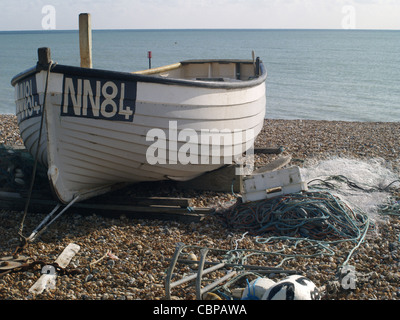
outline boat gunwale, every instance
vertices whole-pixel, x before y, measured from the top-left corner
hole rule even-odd
[[[113,80],[130,81],[171,85],[175,85],[206,88],[215,89],[237,89],[253,87],[265,82],[267,75],[265,67],[260,60],[260,75],[248,80],[229,82],[221,82],[171,78],[167,78],[151,75],[145,75],[128,72],[114,71],[101,69],[85,68],[75,66],[71,66],[59,64],[54,64],[51,68],[51,73],[58,73],[76,76],[90,77]],[[11,81],[12,86],[14,86],[19,82],[32,75],[47,69],[47,68],[38,64],[14,76]],[[216,63],[254,63],[250,60],[222,59],[202,59],[200,60],[190,60],[179,62],[183,65],[187,64]]]

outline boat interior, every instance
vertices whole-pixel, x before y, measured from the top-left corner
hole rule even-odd
[[[259,76],[260,63],[258,59],[256,61],[248,60],[195,60],[185,61],[161,67],[134,72],[136,74],[156,76],[164,78],[181,79],[205,81],[230,82],[235,81],[247,81],[255,78]]]

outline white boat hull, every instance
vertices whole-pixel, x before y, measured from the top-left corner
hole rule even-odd
[[[265,115],[265,79],[248,86],[238,86],[220,85],[204,81],[197,87],[195,81],[185,80],[176,82],[151,81],[155,76],[127,75],[105,78],[106,73],[92,71],[79,73],[75,67],[70,73],[68,67],[53,67],[47,80],[47,70],[31,71],[14,79],[17,116],[22,138],[28,150],[35,156],[42,122],[43,128],[38,155],[41,162],[47,167],[50,184],[61,202],[68,203],[78,196],[82,200],[101,194],[122,183],[133,183],[145,181],[176,180],[188,180],[233,162],[249,149],[263,126]],[[47,87],[45,111],[41,112]]]

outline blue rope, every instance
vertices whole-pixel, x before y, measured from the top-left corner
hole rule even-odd
[[[255,285],[260,278],[257,278],[251,286],[248,279],[246,279],[248,291],[247,295],[240,300],[260,300],[255,294]]]
[[[231,228],[248,232],[256,237],[256,243],[267,244],[275,241],[292,242],[294,248],[314,249],[314,253],[302,254],[298,253],[292,254],[285,254],[285,243],[281,250],[273,251],[266,253],[284,256],[284,258],[280,265],[289,259],[293,259],[297,257],[312,257],[326,255],[331,256],[336,254],[330,245],[345,242],[351,242],[355,244],[342,265],[347,264],[352,255],[364,240],[370,225],[369,217],[359,209],[353,210],[337,197],[326,191],[315,191],[287,195],[274,198],[247,203],[239,203],[225,213],[226,222]]]

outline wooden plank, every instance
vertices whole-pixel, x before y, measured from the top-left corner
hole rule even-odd
[[[192,206],[192,199],[188,198],[161,197],[140,197],[128,198],[121,196],[114,196],[110,195],[109,197],[102,196],[102,202],[108,203],[109,202],[116,203],[120,205],[124,204],[125,205],[130,205],[151,206],[174,206],[186,208]],[[92,203],[92,199],[85,202],[88,203]]]
[[[229,165],[213,171],[206,173],[201,176],[189,181],[181,182],[177,184],[180,188],[187,188],[197,190],[206,190],[220,192],[235,192],[240,193],[243,189],[243,183],[240,175],[236,175],[236,169],[239,166],[233,165]],[[257,169],[251,174],[258,174],[279,169],[288,164],[291,160],[291,155],[287,156],[283,156],[275,160],[263,167]],[[271,150],[278,152],[279,148],[277,149],[259,149],[262,151],[273,153]]]
[[[79,34],[80,48],[81,68],[92,68],[92,42],[91,21],[91,17],[89,13],[81,13],[79,16]]]
[[[105,216],[117,216],[123,214],[130,218],[141,219],[173,220],[176,220],[182,222],[186,222],[201,221],[206,214],[210,214],[214,212],[214,209],[210,208],[194,208],[190,211],[186,208],[171,207],[165,206],[148,206],[116,205],[112,205],[98,204],[98,205],[82,203],[76,203],[73,208],[86,209],[96,210],[96,212],[102,211]]]
[[[0,199],[4,201],[17,199],[21,200],[23,199],[20,193],[10,192],[0,191]]]
[[[187,208],[181,208],[170,206],[143,206],[127,205],[99,204],[85,203],[77,203],[72,206],[75,208],[84,208],[102,210],[107,210],[127,212],[144,212],[163,213],[167,214],[172,213],[184,214],[189,212]],[[207,208],[192,208],[193,212],[202,213],[209,213],[213,209]]]
[[[130,218],[143,219],[176,220],[183,222],[201,221],[206,214],[210,214],[214,212],[213,208],[187,208],[192,206],[186,206],[188,199],[184,198],[179,201],[173,198],[155,198],[155,204],[157,201],[175,203],[183,206],[165,206],[161,205],[143,206],[127,203],[123,204],[115,203],[98,203],[79,202],[74,204],[69,210],[82,214],[91,213],[95,210],[97,214],[105,216],[117,216],[123,214]],[[26,199],[18,193],[0,192],[0,207],[4,209],[17,210],[23,210]],[[40,212],[52,210],[57,205],[57,201],[50,199],[40,199],[32,198],[30,201],[29,212]],[[151,198],[142,198],[143,201],[150,203]]]
[[[278,147],[276,148],[254,148],[254,152],[255,154],[259,153],[270,154],[279,154],[283,152],[284,150],[284,148],[282,147]]]
[[[127,198],[112,197],[108,199],[102,196],[102,201],[103,199],[106,205],[110,200],[113,204],[129,206],[165,206],[186,208],[192,206],[192,199],[188,198],[180,198],[158,197],[145,197]],[[0,191],[0,200],[5,201],[21,200],[21,201],[25,200],[21,193]],[[39,199],[33,197],[32,199],[33,203],[41,203],[51,205],[55,205],[58,203],[54,200],[50,199]],[[85,201],[84,204],[98,206],[100,202],[93,203],[91,198],[91,200]],[[79,204],[75,204],[75,206],[79,206]]]
[[[30,293],[34,294],[38,294],[42,293],[45,289],[54,289],[57,276],[57,273],[51,273],[47,274],[42,274],[41,276],[29,290]],[[61,254],[55,261],[60,267],[65,268],[69,264],[73,257],[77,254],[80,249],[79,245],[72,243],[70,243],[64,250]]]
[[[79,252],[80,248],[80,246],[76,244],[72,243],[70,243],[64,250],[62,253],[55,261],[59,266],[63,268],[67,267],[67,266],[75,255]]]
[[[239,166],[233,165],[229,165],[219,169],[206,173],[196,178],[189,181],[181,182],[177,183],[178,187],[191,189],[198,190],[204,190],[220,192],[241,192],[242,186],[240,175],[236,175],[236,169]]]
[[[129,200],[133,203],[134,203],[142,205],[150,205],[148,206],[155,205],[175,206],[184,207],[188,207],[192,206],[192,199],[186,198],[172,198],[154,197],[150,197],[148,198],[133,198]]]
[[[176,63],[174,64],[168,65],[151,69],[144,70],[132,72],[134,74],[138,74],[147,75],[164,72],[170,71],[178,68],[181,67],[181,63]]]
[[[280,157],[270,163],[265,166],[259,168],[253,171],[252,175],[265,173],[267,172],[276,170],[280,169],[284,166],[290,163],[291,159],[291,155],[287,156]]]

